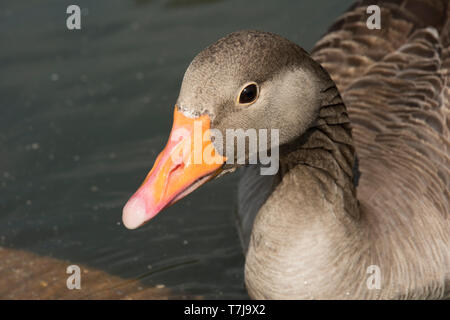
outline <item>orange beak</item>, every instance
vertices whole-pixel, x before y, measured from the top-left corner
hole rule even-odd
[[[153,167],[138,190],[129,200],[123,210],[123,223],[129,229],[135,229],[148,221],[165,208],[179,200],[196,189],[201,185],[213,178],[222,171],[221,168],[227,159],[217,154],[210,137],[210,118],[206,114],[196,118],[188,118],[175,108],[173,125],[167,145],[157,158]]]

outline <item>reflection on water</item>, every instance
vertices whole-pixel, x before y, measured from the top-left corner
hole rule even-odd
[[[211,3],[219,2],[220,1],[225,1],[223,0],[168,0],[165,5],[168,7],[177,7],[188,6],[203,5]],[[134,0],[135,2],[138,6],[142,5],[146,5],[154,1],[155,0]]]
[[[208,4],[218,2],[224,0],[171,0],[166,4],[170,7],[192,6],[195,5]]]
[[[63,297],[120,298],[112,288],[127,283],[123,297],[136,298],[192,297],[221,298],[247,298],[243,283],[244,260],[233,220],[237,176],[231,175],[210,183],[168,209],[142,228],[134,231],[126,230],[121,223],[122,206],[144,178],[168,137],[173,108],[184,71],[197,52],[227,33],[246,28],[266,30],[281,34],[309,49],[335,18],[348,6],[351,1],[247,1],[242,11],[242,1],[133,1],[129,0],[77,1],[83,11],[81,31],[68,31],[65,26],[66,8],[72,1],[50,0],[4,1],[0,5],[0,40],[4,45],[0,51],[0,155],[0,280],[0,298],[54,298]],[[96,276],[86,279],[89,288],[76,297],[65,288],[67,264],[78,264]]]
[[[155,0],[134,0],[134,3],[135,1],[136,5],[140,6],[138,5],[145,5],[149,4]]]

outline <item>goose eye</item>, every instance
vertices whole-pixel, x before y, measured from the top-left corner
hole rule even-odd
[[[242,104],[249,104],[254,102],[258,96],[258,87],[255,83],[251,83],[243,88],[240,94],[239,99],[239,103]]]

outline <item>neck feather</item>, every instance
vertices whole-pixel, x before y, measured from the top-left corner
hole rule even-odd
[[[344,104],[336,87],[332,86],[322,91],[323,97],[316,121],[305,134],[280,149],[280,163],[279,182],[266,202],[261,208],[255,220],[246,263],[246,282],[250,295],[255,298],[352,298],[371,295],[367,292],[366,281],[367,277],[366,269],[371,263],[362,259],[370,256],[366,247],[369,242],[362,231],[355,185],[355,176],[357,164],[348,115]]]
[[[325,176],[333,181],[338,188],[343,192],[345,199],[345,212],[351,219],[359,219],[359,209],[357,204],[356,191],[356,187],[359,175],[357,157],[354,149],[350,123],[346,108],[336,87],[334,85],[322,91],[323,96],[322,103],[318,113],[317,119],[307,132],[294,141],[282,147],[280,151],[280,175],[281,179],[291,169],[300,166],[305,166],[311,168],[311,172],[317,176],[317,182],[320,184],[321,176]],[[325,194],[333,191],[326,188],[324,190]]]

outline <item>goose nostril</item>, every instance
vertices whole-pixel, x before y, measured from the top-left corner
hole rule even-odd
[[[179,169],[183,169],[184,167],[184,162],[182,161],[174,165],[171,169],[169,173],[169,175],[178,170]]]

